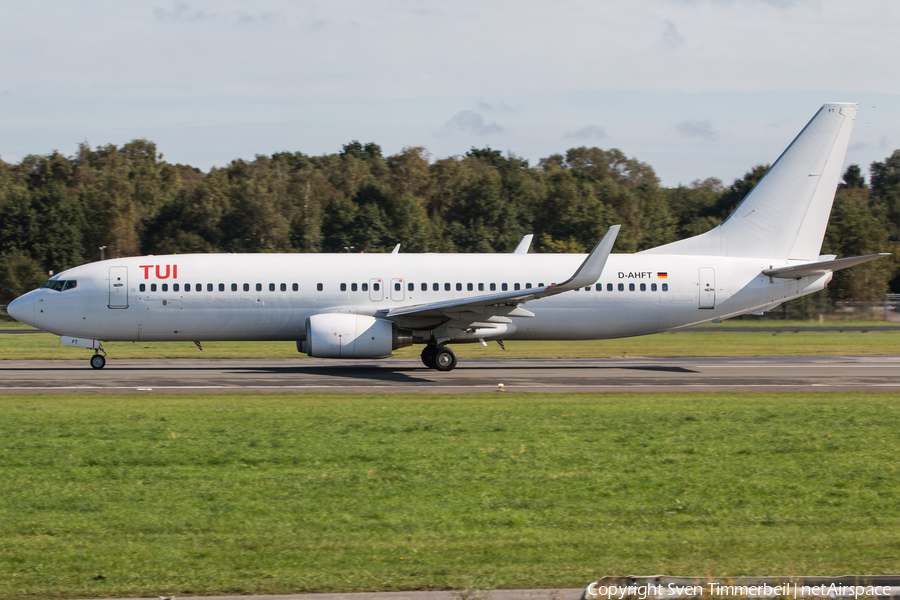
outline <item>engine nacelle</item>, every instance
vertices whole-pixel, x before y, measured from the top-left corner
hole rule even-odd
[[[344,313],[326,313],[310,316],[306,322],[306,352],[310,357],[325,358],[382,358],[389,357],[394,349],[410,345],[413,341],[409,333],[397,329],[396,325],[390,321],[370,316]]]

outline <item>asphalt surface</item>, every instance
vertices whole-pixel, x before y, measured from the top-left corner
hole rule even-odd
[[[673,391],[731,391],[900,390],[900,356],[868,356],[644,359],[640,358],[508,360],[493,359],[463,360],[451,373],[427,369],[417,360],[394,360],[259,359],[247,360],[199,359],[108,360],[106,368],[99,370],[90,369],[87,352],[83,361],[56,360],[0,361],[0,393],[149,393],[264,392],[337,392],[360,393],[437,392],[442,393],[495,392],[502,382],[505,392]]]

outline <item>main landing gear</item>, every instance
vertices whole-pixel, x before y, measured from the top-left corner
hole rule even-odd
[[[438,346],[430,344],[422,350],[421,358],[424,365],[429,368],[436,369],[440,371],[449,371],[456,367],[458,361],[455,352],[451,349],[445,346]]]
[[[90,360],[90,364],[93,369],[101,369],[105,367],[106,361],[106,352],[100,347],[94,350],[96,351]]]

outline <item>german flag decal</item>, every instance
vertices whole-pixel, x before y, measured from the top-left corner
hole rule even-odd
[[[667,279],[667,272],[658,272],[656,276],[660,279]]]

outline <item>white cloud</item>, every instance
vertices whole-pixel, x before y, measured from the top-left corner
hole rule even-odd
[[[713,139],[715,132],[711,123],[709,120],[697,121],[686,120],[675,125],[676,131],[684,137],[700,137],[706,139]]]
[[[154,9],[154,13],[157,19],[161,21],[180,21],[185,22],[209,20],[215,18],[215,13],[208,13],[201,10],[193,10],[185,1],[176,1],[171,10],[160,8]]]
[[[487,135],[504,132],[504,128],[495,122],[490,123],[486,123],[483,117],[477,111],[471,110],[466,110],[456,113],[446,124],[444,129],[458,130],[479,135]]]
[[[568,133],[563,136],[565,138],[570,138],[582,141],[593,140],[601,140],[609,137],[604,127],[592,125],[588,125],[574,132]]]
[[[502,101],[497,104],[493,104],[486,102],[482,100],[478,102],[477,110],[486,111],[513,112],[515,111],[515,108],[506,103]]]
[[[662,35],[663,39],[663,44],[671,48],[676,49],[684,45],[685,41],[682,35],[678,31],[676,25],[671,21],[665,21],[665,28]]]

